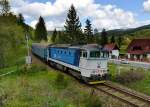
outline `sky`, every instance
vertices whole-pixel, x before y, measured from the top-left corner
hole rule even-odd
[[[115,29],[122,29],[139,27],[140,26],[150,24],[150,0],[10,0],[11,7],[11,11],[15,13],[15,14],[22,13],[25,19],[25,22],[35,28],[36,23],[37,23],[40,16],[44,18],[46,24],[47,30],[62,29],[63,29],[67,15],[67,13],[72,3],[74,5],[77,11],[77,15],[78,15],[82,24],[82,28],[84,29],[86,19],[90,19],[92,24],[93,29],[98,28],[96,29],[101,30],[104,28],[108,30]]]

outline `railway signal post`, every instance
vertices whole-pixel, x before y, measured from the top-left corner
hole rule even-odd
[[[28,41],[29,43],[29,38],[27,34],[25,36],[26,40],[27,52],[26,60],[26,64],[30,65],[31,63],[31,59],[32,61],[29,50],[29,46]]]

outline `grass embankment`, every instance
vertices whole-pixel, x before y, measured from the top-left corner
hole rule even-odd
[[[68,76],[64,76],[64,75],[52,70],[52,72],[49,71],[43,67],[38,66],[33,66],[29,69],[25,68],[27,67],[22,67],[17,70],[16,67],[12,67],[8,69],[5,69],[6,71],[10,69],[11,70],[16,70],[16,72],[10,75],[0,78],[0,106],[3,107],[54,107],[91,107],[95,104],[95,107],[100,107],[101,105],[101,100],[94,95],[94,97],[91,97],[89,92],[82,90],[82,88],[77,85],[76,84],[76,80],[74,80],[74,78]]]
[[[133,68],[126,65],[122,65],[118,66],[114,64],[109,64],[109,67],[111,75],[112,75],[111,80],[118,83],[122,84],[130,88],[140,92],[144,93],[148,95],[150,95],[150,70],[143,69],[141,68]]]

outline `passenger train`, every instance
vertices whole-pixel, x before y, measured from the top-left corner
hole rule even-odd
[[[67,44],[59,44],[47,45],[43,45],[39,43],[33,43],[32,46],[32,53],[48,63],[50,66],[55,67],[66,72],[83,81],[89,84],[93,84],[100,83],[104,82],[108,77],[108,69],[107,65],[108,59],[108,52],[105,50],[100,46],[96,44],[78,45],[78,46]]]

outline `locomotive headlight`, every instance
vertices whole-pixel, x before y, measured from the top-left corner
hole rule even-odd
[[[100,65],[98,65],[97,68],[100,68]]]
[[[97,73],[95,72],[97,71],[92,71],[93,74]]]
[[[100,63],[97,63],[97,68],[101,68]]]

